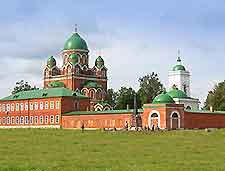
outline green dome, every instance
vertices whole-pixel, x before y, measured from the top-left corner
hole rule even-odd
[[[186,70],[184,66],[182,65],[177,65],[173,67],[173,71],[185,71]]]
[[[47,61],[47,63],[48,67],[52,68],[52,67],[56,66],[56,61],[54,57],[52,56],[50,56]]]
[[[183,91],[176,88],[174,88],[167,93],[167,94],[173,98],[189,98],[187,96]]]
[[[168,104],[175,103],[172,97],[167,94],[164,92],[154,98],[152,103],[155,104]]]
[[[66,42],[64,46],[64,50],[78,50],[76,49],[81,50],[88,50],[87,44],[84,39],[82,39],[78,33],[74,33]]]
[[[98,56],[95,62],[95,66],[98,68],[102,68],[100,67],[104,66],[104,61],[102,57],[100,56]]]
[[[70,54],[69,56],[69,60],[74,66],[77,62],[78,64],[78,57],[79,59],[78,55],[73,53],[74,54]]]

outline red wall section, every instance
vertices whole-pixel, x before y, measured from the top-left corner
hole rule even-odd
[[[94,113],[91,115],[78,115],[62,116],[62,127],[65,128],[81,128],[83,122],[85,128],[114,128],[112,127],[120,128],[124,128],[126,121],[127,121],[130,126],[132,116],[133,115],[128,113],[126,114],[94,114]]]
[[[216,114],[216,112],[212,113],[199,113],[189,112],[185,111],[184,114],[184,127],[187,128],[225,128],[225,114]]]

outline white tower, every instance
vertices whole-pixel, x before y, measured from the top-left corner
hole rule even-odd
[[[189,98],[191,96],[190,91],[190,75],[189,70],[188,72],[182,64],[181,65],[180,51],[178,51],[178,54],[177,63],[169,73],[169,89],[175,86],[180,90],[184,91]]]

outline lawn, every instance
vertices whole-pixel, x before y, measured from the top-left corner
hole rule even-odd
[[[63,170],[86,171],[112,171],[116,170],[125,171],[176,171],[202,171],[213,171],[215,170],[220,171],[225,170],[225,130],[215,130],[211,132],[199,131],[179,131],[140,133],[142,132],[112,132],[90,131],[81,132],[77,130],[49,129],[14,129],[6,130],[0,129],[0,170],[28,171]]]

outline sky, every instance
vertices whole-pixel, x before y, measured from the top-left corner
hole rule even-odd
[[[54,55],[57,59],[59,68],[62,63],[62,58],[60,54],[65,42],[72,34],[77,23],[79,33],[87,42],[90,52],[90,66],[93,66],[96,58],[99,54],[104,58],[105,64],[108,69],[109,88],[119,89],[122,86],[130,86],[137,90],[139,86],[138,78],[155,71],[159,76],[162,83],[167,87],[168,81],[168,71],[176,64],[177,50],[180,49],[182,62],[191,73],[191,92],[192,96],[200,99],[203,104],[208,92],[217,83],[224,80],[225,67],[225,0],[187,0],[141,0],[137,1],[125,0],[115,0],[111,1],[107,0],[40,0],[24,1],[9,0],[1,2],[0,13],[0,97],[7,96],[12,90],[16,82],[23,79],[27,81],[31,84],[39,87],[43,87],[43,69],[49,56]]]

